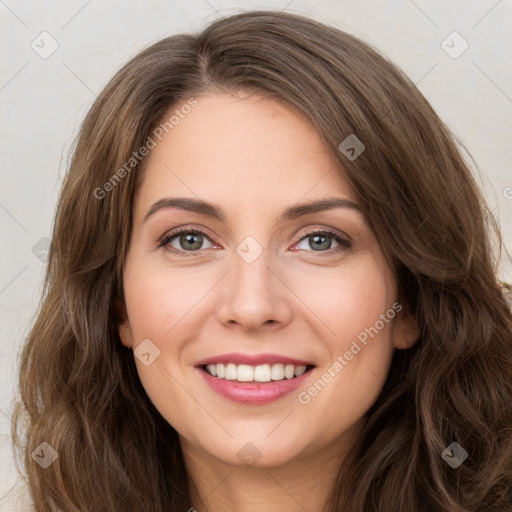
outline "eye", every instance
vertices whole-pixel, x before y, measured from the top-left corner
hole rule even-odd
[[[159,243],[158,247],[163,248],[175,254],[186,256],[193,256],[197,253],[207,248],[203,247],[203,243],[207,241],[213,246],[206,232],[198,228],[178,228],[166,234]],[[301,250],[305,250],[309,252],[317,252],[332,254],[351,247],[351,243],[334,232],[329,230],[319,230],[309,232],[298,241],[294,246]],[[308,245],[314,251],[308,251],[308,247],[300,247],[300,243]],[[332,244],[333,238],[337,245],[333,249]]]
[[[161,240],[158,247],[164,247],[170,251],[188,256],[186,253],[195,252],[204,249],[203,244],[204,241],[209,239],[206,233],[200,229],[194,228],[196,229],[176,229],[166,234]]]
[[[308,250],[307,247],[300,247],[299,244],[303,243],[312,248],[314,252],[338,252],[351,247],[351,243],[330,230],[324,230],[322,231],[313,231],[302,237],[297,245],[298,248],[302,250]],[[338,245],[332,248],[332,240],[333,238]]]

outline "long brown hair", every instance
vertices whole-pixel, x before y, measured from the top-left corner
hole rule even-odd
[[[335,512],[470,512],[510,511],[512,478],[512,316],[497,278],[497,262],[493,242],[502,247],[499,230],[452,135],[411,81],[375,49],[348,34],[297,14],[257,10],[219,19],[197,35],[181,34],[165,38],[141,52],[116,74],[95,101],[83,122],[59,199],[40,310],[20,356],[19,399],[14,414],[13,438],[37,511],[185,511],[189,508],[187,478],[177,433],[156,410],[140,384],[132,352],[120,343],[115,298],[123,299],[122,272],[131,231],[133,199],[143,167],[132,159],[171,107],[209,91],[252,90],[283,101],[313,123],[360,200],[364,213],[398,279],[401,304],[416,318],[421,335],[412,349],[396,351],[384,390],[367,415],[367,424],[343,465],[326,511]],[[455,470],[441,457],[443,450],[454,441],[467,451],[468,458]],[[56,461],[44,469],[30,455],[45,441],[59,454]],[[366,146],[357,159],[350,159],[338,147],[352,133]]]

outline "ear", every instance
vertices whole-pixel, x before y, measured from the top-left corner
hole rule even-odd
[[[416,343],[419,337],[419,330],[417,325],[416,318],[411,315],[407,312],[406,308],[403,308],[397,312],[393,326],[393,340],[394,348],[399,349],[409,349]]]
[[[130,323],[127,317],[127,314],[123,303],[118,299],[114,299],[113,304],[116,318],[119,337],[123,345],[129,348],[133,348],[133,336]]]

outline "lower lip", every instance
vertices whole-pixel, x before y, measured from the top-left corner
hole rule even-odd
[[[292,392],[302,385],[309,377],[314,369],[313,368],[298,377],[291,379],[284,379],[280,381],[270,381],[265,383],[255,382],[241,382],[214,377],[201,368],[196,368],[201,374],[212,390],[234,402],[251,405],[264,405],[276,401]]]

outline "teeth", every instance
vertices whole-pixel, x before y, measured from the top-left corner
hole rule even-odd
[[[276,381],[298,377],[306,372],[307,366],[300,366],[277,364],[272,365],[266,364],[254,366],[244,364],[236,365],[232,362],[227,364],[211,364],[206,366],[206,371],[211,375],[218,378],[223,378],[227,380],[236,380],[242,382],[263,382]]]
[[[294,374],[295,376],[299,376],[306,372],[307,367],[305,366],[299,366],[295,368]]]
[[[286,365],[284,369],[284,376],[288,379],[290,379],[294,377],[294,375],[295,367],[292,365]]]
[[[238,382],[239,381],[243,381],[245,382],[254,380],[254,369],[252,366],[246,365],[238,365],[236,372]]]
[[[223,377],[227,380],[236,380],[237,376],[237,368],[235,364],[231,363],[230,363],[226,365],[225,370],[225,377]]]
[[[271,376],[272,380],[280,380],[284,379],[285,375],[284,370],[284,365],[280,364],[274,364],[271,369]]]
[[[266,364],[256,366],[254,370],[254,380],[258,382],[267,382],[271,381],[271,369],[270,365]]]

